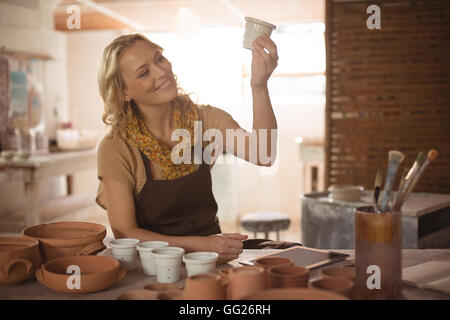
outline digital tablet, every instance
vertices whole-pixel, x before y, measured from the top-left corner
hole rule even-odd
[[[239,261],[240,264],[245,265],[254,265],[254,261],[259,258],[264,257],[269,257],[273,256],[278,257],[284,257],[291,258],[293,261],[295,266],[305,267],[311,270],[320,267],[340,261],[344,259],[350,255],[330,251],[311,248],[301,246],[297,246],[286,249],[249,259]]]

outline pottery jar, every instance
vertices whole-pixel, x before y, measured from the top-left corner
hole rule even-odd
[[[100,224],[84,222],[55,222],[57,223],[42,224],[29,227],[23,230],[22,234],[34,238],[39,241],[39,247],[43,263],[59,257],[83,255],[94,255],[107,247],[102,243],[106,235],[106,227]]]
[[[39,250],[39,242],[35,239],[25,236],[18,236],[16,237],[4,237],[0,238],[0,285],[9,285],[17,283],[33,277],[37,268],[41,265],[41,256]]]
[[[216,262],[218,259],[218,254],[215,252],[193,252],[183,256],[183,261],[186,265],[187,273],[188,277],[198,274],[206,273],[214,271],[216,266]]]
[[[255,39],[263,34],[266,34],[270,36],[273,30],[276,29],[276,26],[267,22],[257,19],[249,17],[245,17],[246,24],[245,25],[245,29],[243,43],[244,48],[252,50],[253,48],[253,42]]]
[[[265,274],[268,288],[270,288],[270,282],[268,273],[268,269],[274,266],[278,266],[293,265],[293,260],[289,258],[283,257],[260,257],[262,258],[257,258],[255,261],[255,265],[263,267],[265,271]]]
[[[123,278],[126,273],[126,269],[120,265],[119,261],[110,257],[102,256],[74,256],[72,257],[65,257],[54,259],[48,262],[36,271],[36,277],[40,283],[56,291],[68,293],[84,293],[100,291],[110,287]]]
[[[307,287],[309,278],[309,269],[292,265],[287,265],[285,266],[275,266],[268,269],[268,273],[270,281],[271,288],[297,287]]]
[[[135,269],[137,265],[137,252],[136,247],[140,241],[139,239],[127,238],[123,238],[119,239],[112,240],[109,244],[112,249],[112,253],[114,258],[120,261],[121,265],[123,265],[129,272]]]
[[[153,255],[154,255],[156,271],[157,279],[158,282],[167,283],[171,283],[176,282],[180,280],[181,268],[182,257],[186,251],[182,248],[178,247],[163,247],[161,248],[156,248],[152,250]]]
[[[311,283],[312,286],[318,289],[321,289],[331,291],[348,297],[352,294],[353,288],[354,286],[352,281],[342,278],[321,278],[323,279],[316,280]]]
[[[264,268],[259,266],[246,266],[242,267],[236,267],[232,268],[229,274],[229,282],[230,298],[233,300],[237,300],[245,296],[258,291],[267,289],[267,283]]]
[[[151,252],[153,248],[166,247],[170,244],[164,241],[145,241],[147,242],[142,242],[137,245],[136,249],[138,250],[141,262],[141,264],[144,275],[151,276],[155,276],[156,272],[153,255]]]
[[[226,296],[220,276],[216,274],[197,274],[186,279],[185,287],[183,296],[185,300],[224,300]]]

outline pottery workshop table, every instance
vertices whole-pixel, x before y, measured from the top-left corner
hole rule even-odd
[[[35,279],[31,279],[25,282],[8,287],[0,287],[0,299],[71,299],[93,300],[104,299],[115,299],[123,293],[130,290],[141,289],[145,285],[156,281],[156,277],[148,277],[143,274],[139,267],[130,272],[119,282],[110,288],[100,292],[85,294],[76,294],[60,293],[52,290],[42,285]],[[443,261],[450,261],[450,249],[403,249],[403,268],[413,266],[425,262],[434,260]],[[403,294],[406,299],[430,299],[434,300],[441,299],[450,300],[450,296],[440,292],[426,289],[420,289],[406,285],[403,285]],[[241,260],[256,257],[279,250],[273,249],[260,250],[248,249],[243,252],[239,258]],[[216,271],[220,269],[239,265],[238,260],[234,260],[228,264],[216,267]],[[354,256],[354,250],[334,250],[336,251],[348,254],[350,261]],[[320,269],[316,269],[311,272],[310,279],[313,280],[317,278]],[[186,270],[183,266],[181,274],[182,279],[178,283],[183,284],[186,277]],[[100,254],[108,256],[111,256],[111,249],[106,249]],[[335,265],[349,264],[349,260],[336,263]]]
[[[35,225],[40,223],[39,210],[39,183],[42,179],[65,175],[69,176],[68,181],[70,181],[70,175],[78,171],[96,168],[97,163],[96,160],[97,149],[84,150],[67,152],[59,152],[42,155],[34,155],[25,160],[14,159],[13,161],[6,161],[2,158],[0,164],[0,182],[23,182],[25,186],[26,206],[26,213],[27,225]]]

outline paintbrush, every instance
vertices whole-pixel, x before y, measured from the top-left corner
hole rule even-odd
[[[415,175],[410,178],[411,180],[410,184],[407,188],[406,185],[405,185],[403,194],[401,198],[399,203],[395,205],[394,205],[398,211],[407,199],[414,188],[418,182],[423,173],[429,164],[436,159],[438,155],[438,151],[435,149],[431,149],[428,153],[426,159],[420,167]]]
[[[387,210],[388,203],[391,196],[392,186],[396,176],[398,169],[399,165],[401,164],[404,159],[404,155],[401,151],[391,150],[389,153],[389,160],[383,193],[383,196],[381,202],[381,211],[384,212]]]
[[[425,153],[421,151],[422,152],[419,152],[413,165],[410,169],[406,176],[401,180],[399,188],[398,188],[396,200],[394,206],[394,211],[400,209],[399,206],[402,201],[404,195],[406,190],[409,188],[414,178],[417,174],[418,173],[420,168],[424,162],[426,157],[425,158]]]
[[[379,169],[378,167],[375,181],[374,192],[374,198],[373,196],[374,206],[375,212],[377,212],[377,205],[380,192],[381,188],[382,180],[382,172],[380,168]]]

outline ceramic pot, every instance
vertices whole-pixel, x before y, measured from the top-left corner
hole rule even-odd
[[[253,48],[253,41],[258,37],[263,34],[267,34],[270,36],[273,30],[276,29],[276,26],[267,22],[257,19],[249,17],[245,17],[246,24],[245,25],[245,29],[243,43],[243,47],[252,50]]]
[[[225,291],[220,276],[216,274],[197,274],[186,279],[186,282],[183,297],[186,300],[224,300],[226,297]]]
[[[181,267],[182,257],[186,251],[182,248],[178,247],[163,247],[161,248],[155,248],[152,252],[154,256],[157,276],[157,281],[163,283],[172,283],[176,282],[180,280]]]
[[[32,226],[24,229],[22,233],[39,241],[39,246],[43,264],[55,258],[68,256],[89,255],[94,255],[107,247],[102,243],[106,235],[106,230],[105,226],[99,224],[83,222],[57,222]]]
[[[145,241],[147,242],[142,242],[138,244],[136,248],[139,253],[142,268],[144,275],[151,276],[155,276],[156,272],[153,255],[151,251],[155,248],[163,247],[167,247],[170,243],[163,241]]]
[[[257,266],[245,266],[243,267],[238,267],[232,268],[229,274],[229,282],[230,298],[233,300],[238,300],[245,296],[258,291],[267,289],[267,282],[265,272],[263,267]]]
[[[135,269],[137,265],[137,253],[136,246],[139,244],[140,240],[131,238],[123,238],[117,239],[108,242],[112,249],[112,253],[114,258],[120,261],[121,265],[127,269],[127,271],[131,271]]]
[[[144,286],[143,289],[154,291],[171,291],[182,290],[183,288],[180,284],[172,283],[166,283],[152,282],[154,283],[150,283]]]
[[[222,281],[225,285],[226,297],[227,301],[231,299],[231,293],[229,281],[229,273],[231,269],[232,268],[223,268],[218,271],[220,278],[221,276]]]
[[[183,300],[183,291],[179,290],[168,290],[166,291],[159,291],[157,294],[157,300]]]
[[[270,288],[270,284],[271,284],[269,275],[268,274],[268,269],[274,266],[280,266],[293,265],[293,260],[289,258],[283,257],[262,257],[255,260],[255,265],[263,267],[265,271],[265,274],[267,283],[267,287]]]
[[[268,269],[268,273],[270,281],[270,287],[273,288],[298,287],[307,287],[309,279],[309,269],[292,265],[285,266],[275,266]]]
[[[206,273],[211,272],[215,270],[217,260],[219,255],[215,252],[193,252],[183,256],[183,261],[186,265],[187,273],[188,277],[198,274]]]
[[[329,267],[324,269],[320,271],[321,276],[324,278],[343,278],[345,279],[354,281],[355,277],[355,266],[332,266],[334,267]]]
[[[49,261],[36,271],[36,277],[40,283],[51,289],[61,292],[70,293],[84,293],[100,291],[110,287],[123,278],[126,273],[126,269],[120,266],[119,261],[110,257],[102,256],[75,256],[59,258]],[[73,272],[73,266],[79,267],[79,283],[76,279],[76,273]]]
[[[0,285],[9,285],[17,283],[33,277],[37,267],[39,267],[41,263],[41,256],[39,250],[39,242],[35,239],[25,236],[19,236],[17,237],[8,237],[0,238]]]
[[[352,293],[352,292],[354,285],[352,281],[346,279],[340,278],[321,278],[323,279],[316,280],[311,283],[312,286],[318,289],[321,289],[334,292],[335,293],[347,296],[348,298]]]

